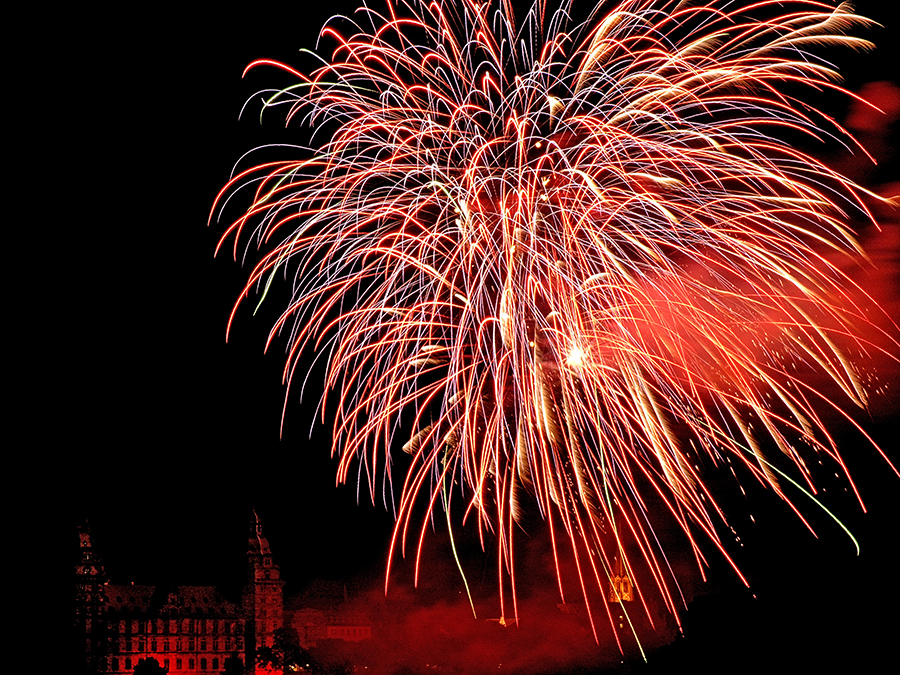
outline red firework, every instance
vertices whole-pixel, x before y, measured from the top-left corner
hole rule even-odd
[[[586,603],[618,573],[634,579],[638,563],[674,615],[678,610],[677,580],[652,529],[658,521],[647,499],[663,505],[691,543],[706,537],[727,556],[716,526],[728,522],[697,466],[702,462],[729,463],[782,496],[815,492],[806,458],[822,454],[847,471],[822,419],[821,404],[865,406],[867,394],[851,355],[875,352],[865,298],[840,269],[836,257],[860,254],[848,224],[852,216],[870,219],[860,187],[794,146],[787,138],[832,136],[854,144],[847,132],[796,98],[806,87],[840,92],[833,69],[809,50],[818,45],[872,46],[845,31],[868,22],[846,7],[804,0],[745,3],[632,0],[600,4],[583,23],[570,21],[570,2],[551,12],[542,1],[517,20],[509,2],[387,0],[383,13],[364,5],[351,19],[331,20],[321,32],[337,43],[330,58],[308,75],[267,59],[249,64],[280,67],[297,78],[296,84],[269,96],[264,108],[284,106],[288,122],[322,127],[332,134],[323,147],[302,149],[294,159],[255,166],[235,176],[218,196],[213,212],[240,187],[253,186],[253,205],[228,227],[221,241],[251,235],[263,251],[241,298],[257,288],[264,297],[276,274],[291,268],[294,295],[269,335],[290,332],[285,378],[290,389],[302,354],[313,348],[328,354],[327,391],[338,395],[333,451],[340,455],[340,481],[355,465],[375,496],[399,446],[414,458],[402,484],[393,548],[406,546],[415,501],[449,512],[454,499],[497,539],[502,615],[515,616],[514,551],[514,533],[525,503],[534,505],[549,526],[556,551],[571,549]],[[833,398],[821,384],[823,377],[843,392]]]

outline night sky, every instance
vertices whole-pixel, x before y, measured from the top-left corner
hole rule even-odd
[[[243,268],[226,253],[212,258],[222,228],[206,226],[212,201],[243,153],[263,143],[307,141],[299,126],[286,131],[275,113],[260,128],[256,103],[238,120],[243,102],[259,89],[287,81],[272,70],[258,69],[242,81],[243,66],[260,56],[305,66],[296,50],[313,46],[325,14],[311,14],[298,3],[256,3],[235,10],[215,9],[204,15],[152,10],[145,16],[123,16],[118,30],[100,31],[106,17],[85,8],[70,16],[75,30],[58,54],[70,113],[53,121],[48,132],[74,161],[63,241],[75,261],[60,289],[68,299],[61,312],[67,329],[49,407],[72,444],[61,467],[72,493],[60,500],[60,532],[69,534],[63,549],[74,552],[76,518],[87,515],[112,582],[217,584],[232,590],[242,583],[249,514],[255,507],[292,595],[321,579],[347,584],[364,595],[382,584],[393,517],[353,485],[335,486],[328,424],[310,429],[318,395],[315,369],[305,402],[294,395],[288,402],[281,436],[283,341],[262,353],[274,308],[253,316],[250,302],[240,312],[229,343],[225,343],[226,322],[254,255]],[[825,668],[878,663],[880,650],[894,655],[900,596],[892,551],[896,537],[900,482],[876,453],[845,426],[838,425],[838,437],[870,512],[865,514],[841,493],[830,502],[860,542],[861,556],[838,527],[813,517],[821,537],[816,540],[770,492],[752,493],[757,526],[744,529],[743,568],[752,582],[749,591],[708,551],[712,564],[709,583],[690,584],[696,598],[684,619],[686,637],[655,655],[646,671],[687,663],[711,673],[725,658],[732,668],[790,665]],[[420,608],[461,603],[459,576],[446,556],[445,534],[440,525],[425,541],[436,548],[425,560]],[[895,27],[872,32],[881,49],[865,57],[835,50],[852,90],[869,81],[889,79],[899,60]],[[897,464],[898,370],[882,363],[881,374],[896,394],[875,401],[872,419],[859,418]],[[478,557],[464,532],[464,551],[484,616],[497,616],[489,601],[496,568],[494,549]],[[880,148],[886,161],[867,178],[880,184],[898,180],[896,155]],[[898,277],[873,273],[874,292],[891,311],[900,305],[886,290]],[[890,243],[869,232],[882,261],[897,263],[897,223]],[[412,582],[412,561],[397,564],[396,592],[408,593]],[[856,2],[860,12],[877,18],[886,2]],[[870,139],[881,148],[896,147],[896,121],[890,135]],[[336,14],[348,1],[318,3]],[[72,556],[61,559],[61,575],[71,574]],[[842,119],[848,108],[836,104],[833,114]]]

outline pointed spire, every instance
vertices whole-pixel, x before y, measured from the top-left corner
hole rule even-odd
[[[271,556],[271,552],[268,541],[262,533],[261,523],[255,508],[252,513],[251,524],[251,529],[248,542],[248,556]]]
[[[79,548],[83,556],[85,552],[91,552],[92,546],[90,528],[87,518],[85,516],[77,528],[79,540]]]
[[[93,548],[90,526],[85,516],[79,523],[77,527],[79,543],[79,560],[75,571],[80,575],[101,578],[105,575],[101,557]]]

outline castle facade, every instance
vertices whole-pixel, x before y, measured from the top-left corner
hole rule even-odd
[[[248,673],[263,673],[253,665],[256,647],[272,645],[275,631],[286,625],[296,630],[302,646],[309,647],[324,639],[355,641],[371,638],[371,626],[364,617],[347,617],[310,608],[285,611],[284,586],[279,567],[274,564],[269,544],[254,512],[248,537],[247,576],[240,604],[229,601],[213,586],[159,586],[110,584],[100,556],[94,548],[87,522],[79,526],[79,559],[76,565],[75,637],[78,651],[83,651],[83,670],[84,674],[130,675],[141,659],[154,658],[172,675],[222,675],[228,659],[239,659]]]

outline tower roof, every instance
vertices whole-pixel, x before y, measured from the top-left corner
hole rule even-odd
[[[258,515],[254,508],[251,520],[251,530],[248,542],[248,556],[271,556],[271,550],[267,539],[262,533],[260,521]]]

